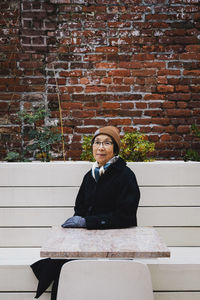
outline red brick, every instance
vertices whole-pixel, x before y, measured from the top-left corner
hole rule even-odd
[[[86,86],[85,91],[87,93],[97,93],[106,92],[107,88],[106,86]]]
[[[177,127],[177,132],[180,133],[190,133],[190,130],[191,132],[190,126],[186,125],[181,125]]]
[[[79,118],[90,118],[95,117],[95,111],[72,111],[72,117]]]
[[[136,103],[136,108],[141,109],[146,109],[147,108],[147,104],[143,102],[140,102]]]
[[[133,85],[135,82],[135,78],[129,77],[126,78],[126,76],[123,80],[123,83],[129,85]]]
[[[187,102],[183,102],[179,101],[181,102],[177,102],[177,108],[187,108],[188,107],[188,103]]]
[[[106,77],[104,78],[103,78],[101,82],[105,84],[111,84],[112,82],[112,77]]]
[[[108,76],[117,76],[122,77],[126,76],[126,77],[131,75],[131,74],[130,70],[113,70],[108,72]]]
[[[140,124],[145,125],[147,125],[151,123],[151,119],[149,118],[144,118],[140,119],[134,118],[133,123],[136,125]]]
[[[143,67],[143,63],[141,62],[133,61],[135,62],[126,62],[122,61],[124,62],[119,62],[118,66],[119,68],[134,69],[139,69]]]
[[[96,68],[104,69],[105,67],[105,69],[116,68],[117,64],[115,63],[97,63],[96,66]]]
[[[165,84],[169,83],[166,77],[167,76],[158,76],[157,78],[157,82],[160,84]]]
[[[102,104],[102,107],[106,109],[119,109],[120,108],[120,104],[118,103],[113,102],[109,103],[110,102],[106,102]]]
[[[171,136],[168,134],[163,134],[160,138],[161,142],[170,141],[171,140]]]
[[[114,77],[113,80],[113,84],[116,85],[122,85],[124,81],[124,78],[122,77]]]
[[[82,70],[76,70],[72,71],[61,71],[59,74],[60,76],[65,77],[78,77],[82,76]]]
[[[80,133],[84,134],[88,134],[93,135],[94,133],[97,129],[97,127],[89,127],[86,126],[82,127],[76,127],[76,132],[80,134]]]
[[[132,71],[131,74],[132,76],[136,76],[138,77],[143,76],[141,77],[149,76],[153,76],[157,73],[156,72],[155,70],[150,70],[144,69],[146,70],[142,70]]]
[[[120,106],[121,109],[133,109],[134,108],[134,104],[130,102],[128,103],[121,103]]]
[[[140,61],[154,60],[155,59],[155,55],[151,54],[147,54],[139,53],[140,54],[135,54],[132,56],[132,60],[137,61],[137,60]]]
[[[127,86],[118,85],[120,86],[115,85],[117,86],[109,86],[108,89],[109,93],[110,91],[115,92],[130,92],[130,86],[125,85]]]
[[[155,102],[153,103],[149,103],[148,107],[151,109],[160,108],[162,107],[162,102]],[[136,106],[137,108],[137,103]]]
[[[200,53],[200,45],[188,45],[185,47],[186,51],[191,52],[195,52]]]
[[[200,70],[184,70],[183,75],[188,76],[200,76]]]
[[[173,94],[168,94],[167,97],[168,100],[181,101],[189,101],[191,98],[191,94],[175,93],[171,93]]]
[[[118,52],[118,48],[116,47],[109,47],[103,46],[105,47],[96,47],[96,52],[109,53],[117,53]]]
[[[164,95],[156,94],[146,94],[145,96],[144,94],[144,99],[147,100],[164,100],[165,98],[165,96]]]
[[[107,125],[106,121],[103,119],[86,119],[83,121],[84,125],[88,126],[86,125],[91,125],[102,126],[102,127]],[[94,134],[94,131],[93,132]]]
[[[200,53],[196,52],[198,53],[183,53],[179,55],[179,58],[182,60],[199,60],[200,58]]]
[[[186,117],[191,116],[191,111],[187,109],[169,109],[166,111],[168,116],[181,117]]]
[[[200,93],[200,85],[196,86],[191,85],[190,88],[191,92],[196,93]]]
[[[110,119],[108,123],[108,125],[116,126],[125,125],[131,125],[131,119],[125,118],[123,119]]]
[[[81,109],[82,108],[82,104],[81,103],[77,103],[73,102],[74,103],[62,103],[62,109]]]
[[[164,109],[173,108],[175,108],[176,105],[175,102],[169,101],[167,101],[162,104],[162,105]]]
[[[174,90],[174,86],[170,85],[158,85],[157,88],[158,92],[165,93],[172,93]]]
[[[180,70],[171,70],[165,69],[167,70],[162,69],[164,70],[160,70],[157,72],[158,76],[171,76],[176,75],[176,76],[180,75]]]
[[[124,27],[129,28],[131,26],[131,22],[108,22],[108,27],[113,28],[126,28]]]

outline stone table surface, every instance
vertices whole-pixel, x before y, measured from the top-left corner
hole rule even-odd
[[[124,229],[94,230],[89,230],[81,228],[71,228],[53,227],[46,242],[41,249],[40,254],[41,257],[64,258],[62,257],[69,258],[147,258],[170,257],[170,252],[165,243],[161,239],[155,229],[151,227],[133,227]]]

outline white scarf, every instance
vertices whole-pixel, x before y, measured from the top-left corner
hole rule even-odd
[[[93,164],[92,169],[92,175],[96,182],[97,180],[98,182],[99,177],[103,175],[109,166],[114,163],[118,160],[119,156],[115,156],[113,157],[104,165],[100,167],[99,166],[98,162],[97,161]]]

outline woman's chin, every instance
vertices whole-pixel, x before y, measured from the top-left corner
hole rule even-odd
[[[105,160],[100,160],[100,159],[96,162],[98,162],[99,166],[103,166],[106,162]]]

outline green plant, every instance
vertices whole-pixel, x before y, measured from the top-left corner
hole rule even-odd
[[[19,153],[14,151],[9,151],[11,152],[8,152],[5,158],[5,160],[6,160],[10,162],[20,161],[21,159],[20,158],[20,154]]]
[[[120,155],[124,160],[129,161],[148,161],[152,160],[148,158],[148,155],[152,152],[153,152],[155,148],[155,144],[149,142],[146,135],[137,131],[135,132],[128,133],[127,131],[121,140],[121,146]]]
[[[18,119],[22,122],[23,126],[22,135],[23,145],[21,153],[13,152],[8,152],[6,159],[9,161],[20,161],[35,160],[35,159],[43,161],[49,161],[52,157],[50,153],[52,147],[56,142],[60,142],[62,138],[61,134],[57,132],[52,130],[53,129],[44,125],[45,118],[49,116],[49,111],[42,107],[37,107],[34,111],[30,112],[24,110],[18,113]]]
[[[185,157],[184,155],[184,160],[187,161],[189,160],[194,161],[200,161],[200,153],[198,153],[198,151],[192,149],[188,149],[186,152]],[[200,138],[200,131],[196,125],[194,123],[191,127],[191,132],[195,137]]]
[[[150,161],[149,157],[148,159],[148,154],[154,151],[155,147],[155,144],[148,141],[147,136],[139,132],[135,132],[129,133],[127,131],[121,140],[120,156],[127,161]],[[81,159],[84,160],[90,161],[94,161],[91,144],[92,136],[85,136],[83,137],[82,150]]]
[[[83,139],[82,147],[81,160],[88,161],[95,161],[93,157],[92,150],[91,142],[92,140],[92,136],[84,136]]]

